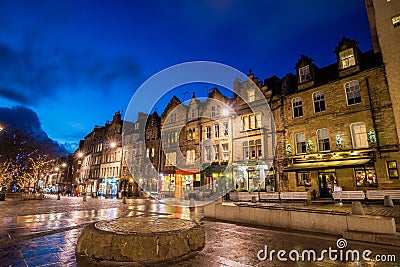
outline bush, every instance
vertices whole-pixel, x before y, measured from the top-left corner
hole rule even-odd
[[[261,187],[260,187],[256,189],[255,192],[266,192],[266,189]]]
[[[237,189],[237,192],[248,192],[248,190],[244,188],[239,188],[241,189]]]

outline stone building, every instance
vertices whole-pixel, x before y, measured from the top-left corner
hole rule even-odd
[[[93,195],[116,197],[121,188],[120,180],[122,161],[122,121],[120,112],[116,112],[111,122],[107,122],[104,126],[95,126],[94,130],[85,137],[80,143],[79,148],[74,154],[74,187],[77,192],[86,192]]]
[[[186,172],[181,171],[185,181],[187,181],[187,190],[193,190],[198,188],[201,184],[200,167],[199,169],[200,161],[201,134],[202,128],[201,123],[202,119],[201,114],[202,116],[203,103],[193,95],[192,98],[188,101],[187,106],[187,121],[184,126],[180,132],[179,137],[179,144],[180,150],[186,159],[184,163],[182,168]]]
[[[399,159],[398,142],[394,113],[391,101],[381,54],[370,51],[363,53],[359,50],[357,42],[344,37],[334,51],[337,57],[337,62],[333,64],[319,69],[310,57],[302,56],[296,64],[297,83],[288,90],[284,96],[283,108],[284,112],[284,126],[286,134],[286,152],[289,165],[284,171],[288,173],[289,191],[296,191],[313,190],[315,197],[330,198],[334,190],[362,190],[395,187],[400,186],[396,163]]]
[[[145,150],[147,160],[144,164],[144,175],[140,178],[142,178],[147,182],[140,185],[142,189],[152,192],[156,192],[161,191],[161,187],[159,178],[159,174],[161,169],[161,140],[160,142],[161,134],[160,130],[161,126],[161,121],[159,116],[156,111],[147,118],[145,128],[145,138],[146,152]]]
[[[272,90],[265,85],[250,73],[248,80],[242,82],[239,80],[235,81],[234,86],[235,95],[233,105],[235,116],[233,123],[233,166],[234,186],[238,189],[243,188],[252,191],[262,189],[269,191],[276,191],[276,182],[274,172],[274,160],[276,144],[275,124],[267,98],[272,98]]]
[[[183,192],[185,185],[188,181],[184,180],[186,173],[181,171],[186,162],[186,158],[182,153],[179,145],[180,133],[184,128],[187,121],[187,107],[175,96],[173,96],[161,116],[161,138],[162,146],[161,155],[162,153],[161,162],[161,171],[160,175],[162,180],[162,190],[169,196],[174,197],[179,199],[184,197],[184,192]]]
[[[381,52],[386,71],[386,75],[395,121],[397,128],[398,139],[400,139],[400,80],[399,78],[400,60],[399,46],[400,42],[400,2],[395,0],[365,0],[365,1],[370,27],[374,52]]]
[[[201,182],[207,195],[216,193],[218,188],[229,187],[229,185],[217,184],[217,179],[226,180],[225,182],[232,181],[232,173],[231,166],[227,166],[231,159],[232,142],[231,133],[232,126],[231,107],[231,99],[222,94],[217,88],[213,88],[209,93],[208,97],[204,103],[201,115],[202,118],[200,122],[201,130],[199,134],[200,140],[200,149],[202,157],[200,162],[201,166]]]

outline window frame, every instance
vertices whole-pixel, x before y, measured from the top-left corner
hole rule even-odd
[[[391,21],[393,26],[393,28],[399,28],[400,26],[400,14],[398,14],[396,15],[391,17]]]
[[[316,133],[317,141],[318,152],[327,152],[331,151],[330,139],[329,134],[329,129],[327,128],[319,128],[321,129],[317,129]],[[320,139],[321,135],[321,134],[318,133],[325,132],[326,130],[327,136],[324,138]],[[325,146],[326,144],[327,143],[329,147],[329,149],[321,149],[320,145]],[[328,142],[325,142],[324,141],[324,140],[328,140]],[[321,141],[324,142],[321,145]]]
[[[363,122],[356,122],[350,124],[350,130],[352,141],[352,145],[353,149],[357,149],[368,148],[369,146],[368,141],[367,128],[365,123]],[[365,146],[356,146],[356,140],[355,142],[356,135],[359,136],[363,135],[361,134],[365,134],[365,136],[364,137],[366,142]],[[357,133],[354,132],[354,127],[360,126],[363,125],[365,129],[365,132]],[[360,143],[362,143],[361,141]]]
[[[301,83],[303,83],[311,81],[311,74],[310,65],[306,65],[306,66],[301,67],[298,69],[299,81]]]
[[[304,132],[297,132],[299,133],[295,133],[295,143],[296,151],[296,155],[306,154],[307,152],[306,141],[306,137]],[[300,146],[303,148],[304,146],[304,151],[303,153],[303,149],[300,153],[298,148],[299,148],[298,144],[300,143],[304,143],[305,144]],[[298,136],[301,135],[304,137],[304,142],[298,142],[299,139],[296,137]]]
[[[321,90],[313,92],[312,97],[313,101],[314,111],[315,114],[323,112],[327,111],[326,110],[326,108],[325,95],[323,90]],[[315,110],[317,109],[317,105],[320,110],[319,111]],[[319,99],[316,99],[317,98]]]
[[[356,63],[354,49],[355,48],[352,47],[348,48],[339,52],[340,69],[346,69],[348,68],[356,65]],[[351,51],[351,53],[347,53],[350,51]],[[344,62],[347,62],[345,65]]]
[[[388,172],[388,175],[389,179],[399,179],[399,175],[397,161],[395,160],[388,160],[390,161],[386,161],[387,168]],[[391,170],[393,170],[398,174],[396,175],[391,175]],[[390,167],[390,163],[394,163],[395,165],[395,167]]]
[[[358,104],[362,103],[361,90],[360,84],[359,84],[358,80],[351,80],[353,81],[346,82],[344,85],[345,92],[346,98],[346,102],[347,106],[357,105]],[[359,102],[354,101],[354,103],[350,104],[349,103],[349,99],[347,89],[347,85],[349,85],[348,89],[352,88],[356,88],[356,86],[350,86],[352,83],[357,84],[358,88],[359,96]],[[350,92],[348,92],[354,94],[355,91],[354,90]],[[352,99],[357,99],[357,97],[353,97]]]
[[[303,117],[304,113],[303,114],[302,101],[302,97],[297,97],[292,99],[292,114],[293,118],[296,118]],[[298,114],[296,117],[295,113],[295,111],[296,109]],[[295,101],[297,105],[295,107]],[[301,110],[301,114],[300,116],[300,112]],[[298,104],[299,103],[301,104]]]

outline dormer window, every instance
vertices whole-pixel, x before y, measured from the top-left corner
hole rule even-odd
[[[350,67],[356,64],[355,58],[354,56],[354,52],[353,48],[349,48],[345,50],[340,52],[339,51],[340,68],[343,69]]]
[[[299,82],[302,83],[306,82],[311,80],[311,76],[310,69],[309,65],[299,68]]]
[[[400,27],[400,15],[395,15],[397,16],[392,17],[392,23],[394,28]]]

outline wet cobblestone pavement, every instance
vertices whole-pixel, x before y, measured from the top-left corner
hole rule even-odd
[[[88,261],[84,259],[76,259],[75,248],[77,240],[84,226],[90,223],[102,220],[128,216],[153,216],[190,219],[201,221],[202,217],[200,211],[190,212],[188,208],[170,207],[147,200],[129,200],[127,205],[122,204],[120,200],[88,198],[88,202],[83,202],[81,198],[63,197],[57,202],[55,195],[43,200],[22,201],[18,200],[8,200],[0,203],[1,216],[0,241],[0,266],[138,266],[137,264]],[[284,249],[288,251],[295,249],[300,251],[306,249],[313,249],[320,251],[329,247],[336,248],[337,236],[271,229],[213,221],[205,221],[204,225],[206,232],[206,245],[204,249],[190,257],[177,262],[160,263],[159,266],[205,266],[209,267],[218,266],[400,266],[400,248],[348,241],[346,249],[371,250],[374,255],[396,255],[397,263],[378,263],[373,261],[357,263],[325,260],[321,262],[280,262],[275,255],[272,262],[268,260],[262,261],[258,260],[257,253],[267,245],[269,251]],[[369,205],[366,209],[366,213],[376,213],[373,215],[394,215],[399,214],[399,207],[391,208],[384,208],[378,205]],[[310,208],[320,208],[340,210],[350,209],[350,204],[341,206],[333,205],[316,206],[311,204]],[[295,204],[286,203],[281,205],[304,205],[299,203]]]

